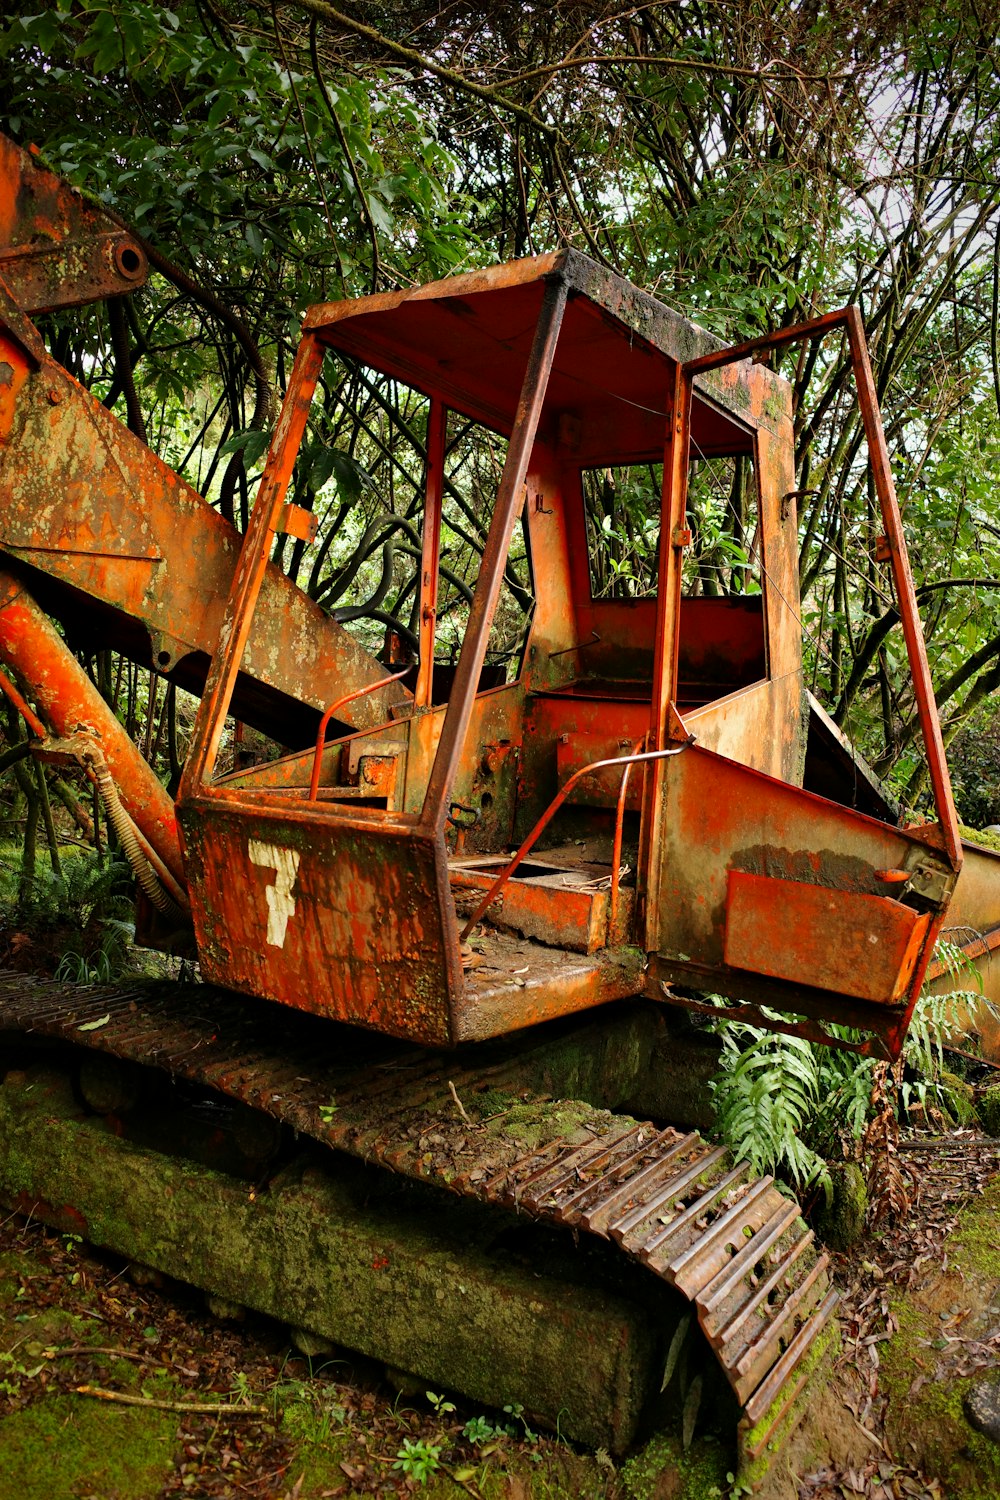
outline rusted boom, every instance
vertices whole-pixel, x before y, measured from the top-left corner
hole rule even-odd
[[[139,241],[39,161],[37,157],[0,134],[0,274],[20,310],[29,315],[81,305],[97,299],[127,293],[146,281],[148,259]]]
[[[20,582],[0,568],[0,657],[23,680],[29,681],[36,706],[58,735],[70,737],[82,728],[96,734],[128,813],[177,880],[183,883],[184,874],[173,802],[106,703],[64,643],[59,634]]]
[[[31,593],[66,627],[73,645],[89,650],[111,647],[200,693],[230,591],[240,540],[234,528],[47,355],[26,315],[127,292],[145,280],[147,265],[141,244],[28,154],[0,135],[0,550],[23,567]],[[319,715],[330,702],[357,687],[376,684],[385,673],[373,657],[274,566],[267,566],[263,586],[263,624],[242,663],[232,708],[237,716],[287,745],[301,746],[313,739]],[[404,687],[395,684],[357,699],[343,721],[357,728],[384,721],[392,705],[410,698]]]

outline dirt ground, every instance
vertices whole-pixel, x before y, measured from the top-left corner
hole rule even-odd
[[[530,1429],[519,1412],[481,1412],[420,1388],[400,1395],[380,1368],[343,1354],[307,1360],[289,1350],[285,1330],[261,1320],[217,1322],[194,1292],[180,1286],[135,1285],[120,1262],[68,1236],[13,1216],[0,1225],[0,1500],[165,1500],[169,1497],[277,1497],[299,1500],[368,1495],[482,1496],[486,1500],[579,1496],[602,1500],[704,1500],[732,1492],[723,1452],[704,1442],[676,1469],[658,1474],[637,1462],[617,1469],[605,1454],[588,1455]],[[967,1130],[905,1141],[900,1159],[914,1201],[904,1221],[876,1232],[834,1266],[842,1297],[842,1347],[833,1376],[815,1396],[796,1440],[776,1465],[766,1491],[771,1500],[984,1500],[1000,1494],[999,1452],[965,1425],[959,1395],[1000,1359],[1000,1251],[994,1225],[1000,1221],[1000,1144]]]
[[[165,1500],[169,1497],[287,1497],[291,1500],[378,1494],[520,1496],[605,1496],[612,1474],[600,1461],[528,1431],[516,1413],[485,1415],[393,1391],[381,1369],[343,1358],[317,1357],[311,1362],[289,1350],[286,1331],[260,1318],[238,1323],[214,1319],[197,1293],[179,1286],[134,1285],[122,1264],[68,1236],[13,1216],[0,1225],[0,1498],[9,1500]],[[461,1430],[477,1417],[470,1439]]]

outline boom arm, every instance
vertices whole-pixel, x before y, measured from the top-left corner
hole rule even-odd
[[[0,632],[0,658],[30,686],[50,723],[64,736],[80,723],[113,736],[103,701],[41,611],[60,621],[72,647],[91,650],[110,646],[193,692],[201,691],[232,582],[240,541],[235,529],[51,358],[27,315],[129,293],[146,281],[147,261],[141,243],[26,152],[0,136],[0,547],[8,600],[19,599],[17,631]],[[383,666],[271,564],[264,583],[266,623],[242,664],[232,710],[238,717],[287,745],[304,745],[313,738],[320,715],[331,701],[385,676]],[[169,868],[179,873],[177,834],[168,799],[147,784],[152,774],[123,734],[110,761],[126,805]],[[378,723],[410,695],[398,683],[356,698],[344,720],[358,728]],[[31,663],[54,652],[59,672],[42,683]]]

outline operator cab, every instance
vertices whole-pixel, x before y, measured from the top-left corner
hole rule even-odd
[[[645,991],[676,999],[678,986],[769,1004],[816,1024],[837,1020],[890,1040],[912,1002],[952,867],[939,846],[896,829],[890,808],[856,757],[822,756],[825,797],[802,787],[812,720],[803,678],[790,394],[787,383],[583,256],[568,250],[432,285],[310,309],[203,700],[178,804],[202,970],[219,983],[426,1043],[474,1040]],[[344,569],[332,572],[315,516],[285,498],[318,384],[336,362],[370,387],[373,373],[407,394],[408,439],[422,449],[423,494],[378,518],[382,578],[361,580],[369,597],[345,602]],[[255,640],[255,610],[267,559],[290,540],[313,559],[317,598],[340,590],[334,617],[351,624],[368,651],[316,725],[316,746],[232,771],[224,762],[227,717],[243,657]],[[379,724],[360,712],[376,693],[390,707]],[[802,923],[822,935],[803,947]]]

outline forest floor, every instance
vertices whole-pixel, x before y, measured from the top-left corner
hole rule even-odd
[[[346,1354],[310,1361],[289,1351],[285,1329],[251,1316],[242,1325],[213,1321],[197,1294],[174,1283],[135,1285],[119,1260],[16,1215],[0,1224],[0,1500],[161,1500],[184,1495],[216,1500],[256,1497],[302,1500],[368,1495],[482,1496],[484,1500],[555,1500],[568,1496],[608,1500],[702,1500],[731,1492],[722,1445],[703,1439],[677,1469],[657,1474],[647,1458],[621,1467],[529,1429],[518,1412],[487,1413],[418,1389],[402,1396],[387,1384],[384,1369]],[[774,1500],[985,1500],[1000,1493],[1000,1450],[967,1426],[961,1394],[1000,1360],[1000,1143],[965,1130],[905,1140],[899,1159],[913,1198],[902,1222],[873,1232],[851,1255],[836,1257],[843,1344],[832,1379],[811,1405],[802,1428],[767,1487]]]

